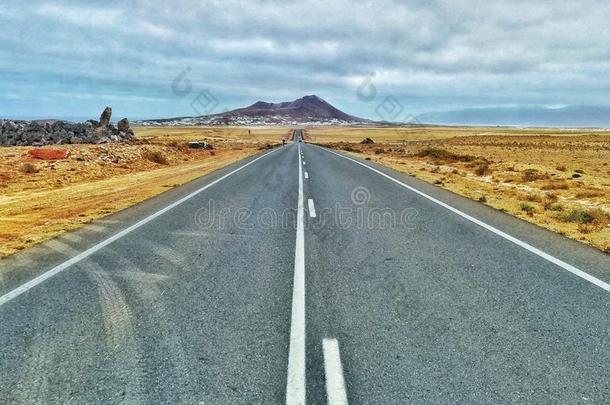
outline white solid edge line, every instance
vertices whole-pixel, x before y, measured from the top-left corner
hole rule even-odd
[[[304,175],[305,179],[309,179],[309,175],[308,172],[305,172]]]
[[[103,248],[128,234],[183,203],[200,193],[246,167],[278,150],[279,149],[275,149],[253,160],[226,174],[212,182],[151,215],[86,250],[29,281],[0,297],[0,306],[1,306],[45,281]]]
[[[324,338],[323,343],[324,364],[326,380],[327,402],[330,405],[347,405],[348,403],[342,366],[338,341],[336,339]]]
[[[299,167],[298,202],[295,253],[291,321],[287,377],[286,394],[286,405],[305,405],[306,393],[305,343],[306,334],[305,329],[305,268],[304,245],[304,212],[303,181],[300,150],[300,144],[298,144]]]
[[[312,199],[308,199],[308,208],[310,216],[310,217],[314,218],[316,217],[316,213],[315,209],[314,202]]]
[[[541,250],[494,227],[463,212],[412,187],[376,169],[356,160],[325,148],[320,148],[326,151],[353,162],[375,172],[380,175],[447,209],[464,218],[527,250],[552,263],[591,283],[609,292],[610,292],[610,284],[603,281]]]

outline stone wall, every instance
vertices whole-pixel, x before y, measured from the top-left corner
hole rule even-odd
[[[57,144],[104,143],[125,141],[133,138],[134,134],[129,125],[129,121],[125,118],[119,121],[116,127],[109,122],[113,110],[108,106],[102,113],[99,121],[91,120],[81,123],[73,123],[65,121],[28,121],[0,120],[0,146],[39,146]]]

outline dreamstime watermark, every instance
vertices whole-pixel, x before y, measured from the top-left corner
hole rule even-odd
[[[199,91],[195,91],[190,76],[192,72],[192,68],[188,65],[184,70],[179,73],[173,80],[171,84],[171,90],[174,95],[181,98],[193,96],[190,101],[190,106],[195,114],[199,117],[217,115],[217,117],[209,122],[202,122],[206,124],[224,125],[231,130],[223,134],[225,138],[231,138],[235,140],[241,139],[248,139],[251,141],[259,141],[256,133],[246,128],[235,126],[230,126],[231,122],[230,117],[222,115],[230,109],[220,107],[221,103],[214,93],[208,88]]]
[[[316,218],[310,218],[306,207],[304,215],[309,219],[305,221],[305,227],[309,229],[322,229],[329,227],[340,229],[378,230],[395,229],[415,230],[419,211],[414,208],[406,208],[399,210],[389,207],[383,207],[377,206],[377,201],[372,201],[370,191],[365,187],[357,186],[351,192],[349,202],[336,202],[330,207],[316,207]],[[294,229],[296,225],[298,212],[296,208],[288,208],[280,210],[270,207],[263,207],[259,209],[221,204],[215,200],[211,199],[206,206],[196,211],[195,222],[201,229],[223,231],[236,229],[241,230],[255,229],[262,230]]]
[[[191,101],[190,105],[194,112],[199,115],[209,115],[215,113],[220,103],[219,101],[209,89],[200,90]],[[172,82],[171,88],[174,95],[181,97],[188,97],[193,91],[193,86],[189,76],[192,70],[190,66],[177,75]]]

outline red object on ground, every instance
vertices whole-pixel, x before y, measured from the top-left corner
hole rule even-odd
[[[38,149],[33,149],[29,151],[30,156],[37,159],[48,160],[58,160],[67,158],[70,154],[70,151],[66,149],[54,149],[36,148]]]

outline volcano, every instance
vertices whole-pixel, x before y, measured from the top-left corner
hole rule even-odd
[[[143,124],[188,125],[282,125],[300,124],[323,125],[342,125],[368,123],[369,120],[350,115],[340,110],[316,95],[309,95],[292,101],[274,103],[258,101],[249,106],[217,114],[144,121]]]
[[[275,116],[282,116],[289,117],[295,120],[302,120],[306,121],[317,120],[331,120],[333,119],[345,121],[366,121],[362,119],[345,113],[319,97],[315,95],[309,95],[290,102],[271,103],[259,101],[247,107],[227,112],[222,115],[242,115],[254,117]]]

